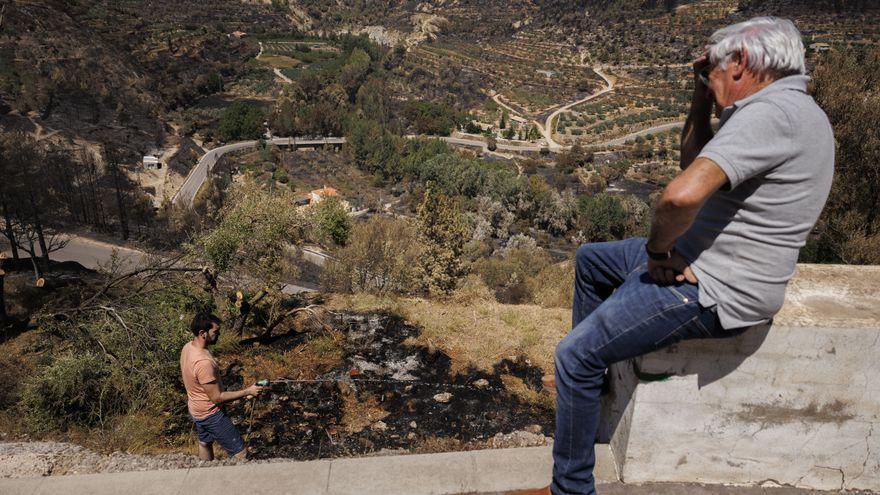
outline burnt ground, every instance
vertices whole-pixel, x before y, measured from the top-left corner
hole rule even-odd
[[[358,314],[344,313],[334,316],[331,325],[345,337],[341,343],[343,358],[340,364],[314,382],[273,382],[270,391],[259,398],[253,411],[253,429],[248,442],[255,458],[285,457],[303,460],[365,454],[385,449],[426,450],[431,445],[458,449],[479,448],[494,436],[537,426],[547,434],[553,431],[554,412],[545,399],[528,403],[504,385],[502,377],[509,383],[521,381],[528,394],[539,394],[541,389],[541,370],[521,360],[503,360],[495,365],[492,373],[474,370],[450,376],[450,358],[441,351],[403,344],[407,338],[417,336],[421,330],[396,316],[384,313]],[[244,436],[250,422],[250,407],[245,400],[226,409]],[[279,339],[266,347],[266,352],[287,350],[315,336],[312,332]],[[224,382],[231,389],[242,386],[241,366],[233,364],[226,372]],[[445,403],[435,400],[435,394],[451,393],[451,398]]]

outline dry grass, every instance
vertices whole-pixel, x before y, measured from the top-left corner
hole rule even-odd
[[[259,60],[263,63],[271,67],[281,69],[288,69],[293,68],[299,65],[301,61],[295,58],[279,55],[269,55],[263,54]]]
[[[413,444],[410,450],[415,454],[441,453],[465,450],[466,446],[460,439],[449,437],[436,437],[432,436],[419,439]]]
[[[555,396],[532,389],[521,379],[515,376],[506,374],[500,376],[506,390],[523,401],[524,403],[542,406],[548,409],[554,409],[555,405]]]
[[[0,344],[0,374],[3,378],[0,382],[0,408],[5,408],[16,403],[23,381],[35,373],[41,357],[38,351],[39,339],[35,332],[26,332]]]
[[[343,358],[343,351],[341,343],[344,338],[338,331],[326,331],[315,337],[284,352],[270,352],[244,356],[238,356],[245,370],[244,377],[245,382],[249,383],[262,379],[276,379],[280,378],[303,379],[313,379],[327,372],[339,364]]]
[[[452,359],[452,372],[463,371],[471,365],[490,372],[493,365],[510,356],[523,355],[546,373],[552,372],[555,346],[568,332],[570,325],[570,311],[562,308],[543,308],[532,305],[507,305],[489,301],[476,301],[458,304],[447,301],[433,301],[415,298],[384,298],[367,295],[333,295],[326,305],[331,309],[361,311],[384,310],[401,315],[410,322],[422,328],[422,333],[410,343],[443,349]]]
[[[355,393],[349,391],[344,397],[344,403],[343,416],[341,424],[345,432],[349,434],[359,433],[364,429],[383,419],[389,415],[389,412],[380,407],[378,400],[375,396],[371,396],[363,400],[359,399]]]
[[[116,417],[102,427],[89,429],[73,428],[67,434],[67,440],[98,452],[112,452],[117,451],[138,454],[154,454],[191,451],[185,447],[191,436],[187,434],[174,437],[168,434],[165,423],[166,417],[152,412],[142,412]]]

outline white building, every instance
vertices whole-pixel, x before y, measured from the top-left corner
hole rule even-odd
[[[142,160],[143,166],[146,170],[158,170],[162,168],[162,164],[160,160],[156,156],[150,155],[145,155]]]

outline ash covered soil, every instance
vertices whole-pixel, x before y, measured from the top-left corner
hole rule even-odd
[[[66,442],[0,442],[0,477],[21,477],[188,468],[258,462],[475,449],[523,447],[550,444],[554,418],[551,399],[541,389],[541,370],[522,358],[503,359],[490,372],[473,369],[452,375],[449,358],[443,351],[405,343],[409,338],[419,336],[419,328],[394,315],[341,313],[326,322],[341,335],[342,360],[332,370],[308,381],[278,380],[257,401],[237,401],[224,407],[250,445],[251,461],[224,459],[204,463],[192,454],[143,455],[118,452],[103,454]],[[320,331],[279,336],[263,348],[264,352],[283,351],[320,336]],[[231,390],[242,386],[244,368],[235,362],[224,371],[224,382]],[[193,425],[183,417],[175,428],[187,430]],[[517,391],[507,389],[511,380],[519,386]]]
[[[420,330],[399,317],[388,314],[343,314],[334,315],[332,326],[343,334],[343,358],[338,366],[313,381],[275,381],[270,391],[254,403],[240,402],[227,409],[245,435],[253,415],[253,429],[248,438],[253,457],[258,459],[280,457],[303,460],[377,453],[543,445],[550,440],[543,434],[553,431],[554,412],[548,400],[523,400],[522,395],[540,397],[542,371],[522,359],[505,359],[496,364],[491,373],[474,369],[451,375],[449,357],[441,351],[405,343],[409,338],[418,336]],[[239,368],[230,366],[224,379],[232,388],[243,386]],[[287,348],[314,334],[309,333],[278,340],[270,346]],[[518,394],[506,389],[502,376],[522,384]]]

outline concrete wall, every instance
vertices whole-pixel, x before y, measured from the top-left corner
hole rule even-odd
[[[655,481],[786,485],[816,489],[849,489],[880,490],[880,267],[861,267],[800,265],[786,295],[786,305],[770,326],[757,327],[734,339],[686,342],[636,360],[615,365],[611,371],[611,393],[606,396],[602,437],[610,442],[622,481],[633,483]]]

